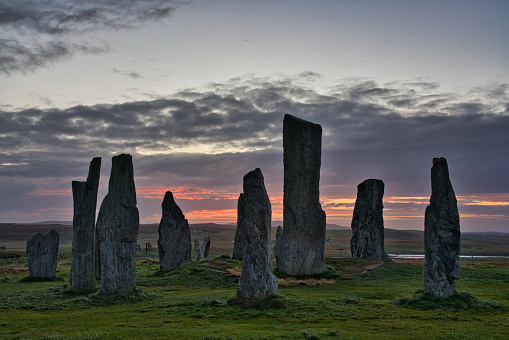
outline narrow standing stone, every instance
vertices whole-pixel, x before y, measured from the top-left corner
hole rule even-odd
[[[271,259],[271,252],[269,243],[271,227],[271,204],[264,185],[264,180],[261,170],[258,168],[244,176],[243,181],[243,202],[239,229],[243,230],[244,236],[244,242],[242,268],[237,289],[237,294],[238,298],[245,299],[251,298],[260,299],[277,293],[278,283],[277,279],[273,274],[273,267]]]
[[[72,181],[72,188],[74,205],[73,226],[72,260],[70,274],[70,284],[72,288],[78,291],[94,290],[95,278],[96,251],[95,236],[96,232],[95,225],[96,208],[101,164],[101,157],[96,157],[91,161],[88,176],[86,182]]]
[[[425,292],[441,297],[448,297],[456,293],[455,282],[460,276],[460,228],[459,215],[457,207],[457,201],[450,181],[446,158],[433,158],[433,165],[431,171],[431,179],[432,193],[430,199],[430,205],[427,206],[425,213],[425,232],[424,236],[425,254],[425,263],[423,267],[423,274],[424,288]]]
[[[165,271],[170,271],[177,268],[186,263],[191,262],[191,235],[188,222],[181,210],[175,202],[171,192],[167,190],[162,203],[162,216],[158,230],[159,235],[158,244],[158,248],[160,263],[160,270]]]
[[[353,258],[359,258],[379,260],[390,260],[384,249],[384,233],[383,206],[384,184],[382,180],[374,179],[368,179],[358,185],[358,189],[351,227],[352,229],[352,237],[350,241],[351,254]]]
[[[277,263],[279,255],[280,251],[281,246],[281,242],[283,234],[283,230],[281,226],[278,226],[276,230],[276,239],[273,252],[274,252],[274,259],[275,257]]]
[[[326,217],[319,201],[319,186],[321,159],[321,140],[322,130],[321,126],[286,114],[283,123],[284,174],[283,223],[283,233],[280,243],[279,253],[276,258],[279,271],[293,275],[317,274],[326,271],[325,257]]]
[[[209,259],[210,257],[210,236],[209,238],[208,236],[204,238],[204,241],[202,247],[202,253],[201,255],[202,259]]]
[[[57,231],[52,228],[49,233],[46,234],[38,233],[29,240],[28,239],[26,247],[27,261],[29,272],[31,277],[46,278],[55,278],[58,257],[59,239],[59,235]]]
[[[195,261],[197,261],[201,260],[201,249],[199,239],[195,238],[197,239],[194,239],[195,258]]]
[[[139,214],[136,205],[136,195],[133,171],[132,157],[127,154],[122,154],[112,158],[112,165],[109,183],[108,192],[101,206],[98,218],[97,226],[100,238],[101,293],[107,295],[132,293],[136,289],[135,278],[135,258],[139,225]]]
[[[246,225],[242,223],[244,216],[243,217],[244,209],[244,195],[245,194],[241,193],[238,198],[237,217],[237,224],[235,236],[234,241],[233,253],[232,257],[238,259],[242,259],[244,250],[246,247],[246,242],[247,233],[243,229]]]

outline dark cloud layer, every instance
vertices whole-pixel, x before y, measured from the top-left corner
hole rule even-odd
[[[381,178],[386,184],[386,196],[426,196],[430,193],[429,175],[433,157],[443,156],[448,159],[453,184],[458,195],[509,193],[507,146],[509,142],[509,116],[508,85],[492,84],[471,89],[465,93],[441,93],[436,83],[396,83],[381,85],[369,80],[359,79],[343,81],[326,92],[320,93],[302,84],[315,75],[309,73],[284,79],[237,78],[223,84],[212,84],[206,89],[184,91],[156,100],[72,107],[67,109],[33,109],[0,112],[0,188],[2,192],[15,192],[18,183],[25,183],[25,194],[34,188],[68,189],[70,180],[84,178],[91,157],[103,156],[103,182],[107,182],[109,157],[122,152],[132,153],[134,159],[137,185],[141,187],[160,186],[175,187],[187,185],[203,188],[231,188],[240,190],[242,176],[256,167],[262,168],[267,185],[276,188],[282,185],[282,119],[287,112],[323,126],[322,195],[354,198],[356,185],[367,178]],[[8,196],[2,196],[1,211],[15,210]]]
[[[14,73],[23,73],[32,72],[41,67],[70,58],[76,54],[95,54],[107,52],[110,48],[92,37],[91,33],[98,31],[132,29],[136,28],[147,22],[151,22],[166,19],[172,15],[178,6],[184,6],[187,2],[171,0],[133,0],[129,1],[113,0],[72,1],[68,0],[52,1],[0,0],[0,74],[8,75]]]

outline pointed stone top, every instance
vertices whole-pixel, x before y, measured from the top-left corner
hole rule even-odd
[[[262,173],[260,169],[256,168],[255,170],[251,171],[244,176],[243,179],[243,187],[244,193],[246,193],[246,189],[259,187],[263,187],[264,185],[264,178]]]
[[[446,165],[447,163],[447,162],[445,158],[443,157],[436,157],[434,158],[433,159],[433,165],[444,162]]]
[[[186,218],[185,217],[180,208],[176,203],[174,199],[173,195],[171,191],[167,191],[165,194],[162,204],[162,208],[163,212],[167,211],[171,216],[174,219],[179,220],[183,220]]]

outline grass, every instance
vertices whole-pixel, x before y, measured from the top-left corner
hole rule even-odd
[[[120,296],[104,296],[99,293],[99,284],[92,292],[77,294],[69,288],[70,249],[62,245],[55,279],[49,280],[35,280],[27,276],[26,257],[6,256],[0,258],[0,339],[135,339],[139,338],[162,339],[425,339],[509,339],[509,261],[505,259],[477,260],[462,259],[462,278],[456,282],[458,294],[448,299],[439,299],[422,293],[422,261],[387,262],[370,270],[365,269],[380,261],[336,257],[340,248],[347,248],[351,232],[343,230],[332,230],[326,235],[334,241],[326,244],[328,272],[317,276],[288,277],[278,272],[281,283],[277,295],[263,300],[236,300],[236,288],[242,262],[230,258],[232,246],[234,228],[216,229],[205,225],[192,231],[194,237],[202,239],[206,236],[212,237],[211,260],[189,263],[171,272],[160,272],[157,257],[157,250],[152,252],[150,262],[144,256],[144,247],[138,254],[136,273],[137,290],[131,294]],[[386,249],[390,252],[400,249],[408,253],[422,253],[422,239],[419,232],[392,232],[386,240]],[[501,253],[501,239],[481,240],[472,237],[464,242],[475,250],[481,247],[487,252]],[[157,245],[157,226],[147,226],[140,230],[140,238]],[[12,255],[25,256],[22,250]]]
[[[85,294],[75,294],[68,286],[69,260],[60,260],[55,281],[25,280],[26,274],[12,273],[0,280],[0,339],[24,338],[69,339],[165,338],[213,339],[367,339],[375,337],[382,339],[404,338],[409,339],[437,338],[468,339],[491,338],[507,338],[509,334],[509,272],[506,266],[474,264],[464,265],[462,278],[457,282],[459,294],[450,300],[437,299],[426,295],[419,291],[422,287],[421,266],[407,263],[388,262],[363,274],[364,268],[378,261],[342,258],[328,258],[327,263],[334,282],[320,285],[294,284],[279,287],[278,295],[259,301],[242,301],[235,298],[238,277],[228,274],[229,270],[240,267],[242,263],[225,256],[206,261],[187,264],[171,272],[160,272],[156,262],[148,263],[141,257],[137,265],[137,290],[133,294],[111,297],[103,296],[96,291]],[[304,281],[324,278],[299,278]]]

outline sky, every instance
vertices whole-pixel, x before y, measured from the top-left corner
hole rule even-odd
[[[170,190],[190,223],[236,223],[237,198],[242,190],[242,176],[259,166],[271,201],[273,221],[282,221],[283,179],[282,120],[287,113],[323,126],[320,198],[328,223],[350,226],[358,184],[371,177],[385,181],[384,220],[386,228],[424,230],[424,213],[431,193],[430,172],[433,157],[447,158],[451,181],[457,197],[462,231],[509,231],[509,20],[509,0],[398,1],[288,0],[219,0],[213,1],[129,0],[52,1],[0,0],[0,222],[72,221],[73,210],[71,180],[85,180],[92,157],[103,157],[98,207],[106,193],[112,156],[122,153],[132,154],[141,223],[158,223],[161,217],[161,203],[166,190]]]

